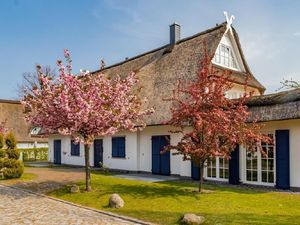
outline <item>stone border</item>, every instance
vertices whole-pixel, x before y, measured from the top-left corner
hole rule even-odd
[[[155,224],[148,222],[125,216],[120,215],[113,213],[92,208],[74,203],[60,199],[54,197],[48,196],[44,194],[37,193],[33,191],[20,188],[19,187],[11,186],[4,184],[0,184],[0,186],[1,186],[17,190],[34,195],[49,199],[54,201],[59,202],[73,206],[81,208],[87,210],[95,212],[101,214],[119,219],[130,222],[135,223],[142,225],[155,225]]]

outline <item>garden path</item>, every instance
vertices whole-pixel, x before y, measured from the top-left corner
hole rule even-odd
[[[125,219],[92,210],[49,198],[44,196],[32,193],[19,189],[0,185],[0,220],[1,225],[49,225],[47,224],[56,225],[134,225],[143,224],[137,222],[129,221]]]

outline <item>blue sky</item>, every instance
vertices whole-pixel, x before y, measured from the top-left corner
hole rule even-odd
[[[204,1],[199,0],[95,0],[6,0],[0,2],[0,57],[1,79],[0,98],[11,99],[17,98],[17,84],[21,82],[23,73],[34,71],[34,65],[37,63],[54,66],[56,59],[62,58],[63,49],[68,48],[72,54],[75,73],[81,68],[92,70],[98,69],[100,59],[104,58],[107,64],[111,64],[165,44],[169,41],[169,25],[175,21],[182,25],[182,37],[190,36],[225,20],[223,13],[224,9],[236,17],[233,25],[239,33],[243,49],[251,69],[254,74],[267,88],[268,93],[275,91],[283,78],[293,78],[300,81],[300,14],[300,1],[253,0],[249,1],[227,0]]]

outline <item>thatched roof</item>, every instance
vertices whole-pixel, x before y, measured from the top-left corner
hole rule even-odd
[[[248,106],[263,106],[280,104],[292,102],[300,101],[300,89],[293,89],[295,90],[290,90],[276,93],[265,95],[259,96],[255,96],[250,99],[247,103]]]
[[[32,142],[36,141],[41,142],[47,142],[47,138],[32,137],[30,136],[31,126],[27,123],[26,123],[24,119],[23,108],[20,102],[18,101],[10,100],[6,100],[0,99],[0,122],[2,122],[6,121],[6,122],[5,126],[10,130],[12,130],[15,135],[18,142]]]
[[[163,101],[163,99],[169,97],[174,89],[176,84],[179,79],[194,79],[199,68],[200,63],[204,56],[204,43],[208,44],[207,45],[208,54],[213,56],[226,30],[226,23],[223,23],[213,28],[184,39],[182,39],[174,45],[169,44],[145,53],[116,64],[105,68],[105,69],[93,72],[94,74],[102,72],[110,76],[118,75],[125,76],[132,71],[136,72],[142,87],[141,97],[146,97],[148,100],[146,107],[152,107],[155,109],[155,113],[145,118],[147,125],[156,125],[161,124],[170,118],[170,102]],[[233,81],[237,83],[244,83],[247,76],[249,77],[248,83],[249,85],[258,89],[263,93],[265,89],[254,77],[251,73],[243,56],[237,34],[233,28],[234,35],[242,56],[246,69],[246,73],[233,72],[231,76]]]
[[[251,113],[251,118],[250,116],[249,121],[253,121],[256,117],[259,122],[275,121],[279,120],[296,119],[300,119],[300,89],[291,90],[267,95],[251,97],[253,98],[247,102],[247,104]]]

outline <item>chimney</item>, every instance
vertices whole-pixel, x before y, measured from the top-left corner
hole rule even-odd
[[[175,22],[176,23],[171,24],[170,27],[170,44],[173,45],[177,43],[180,40],[181,36],[180,38],[181,34],[181,29],[180,25]]]

